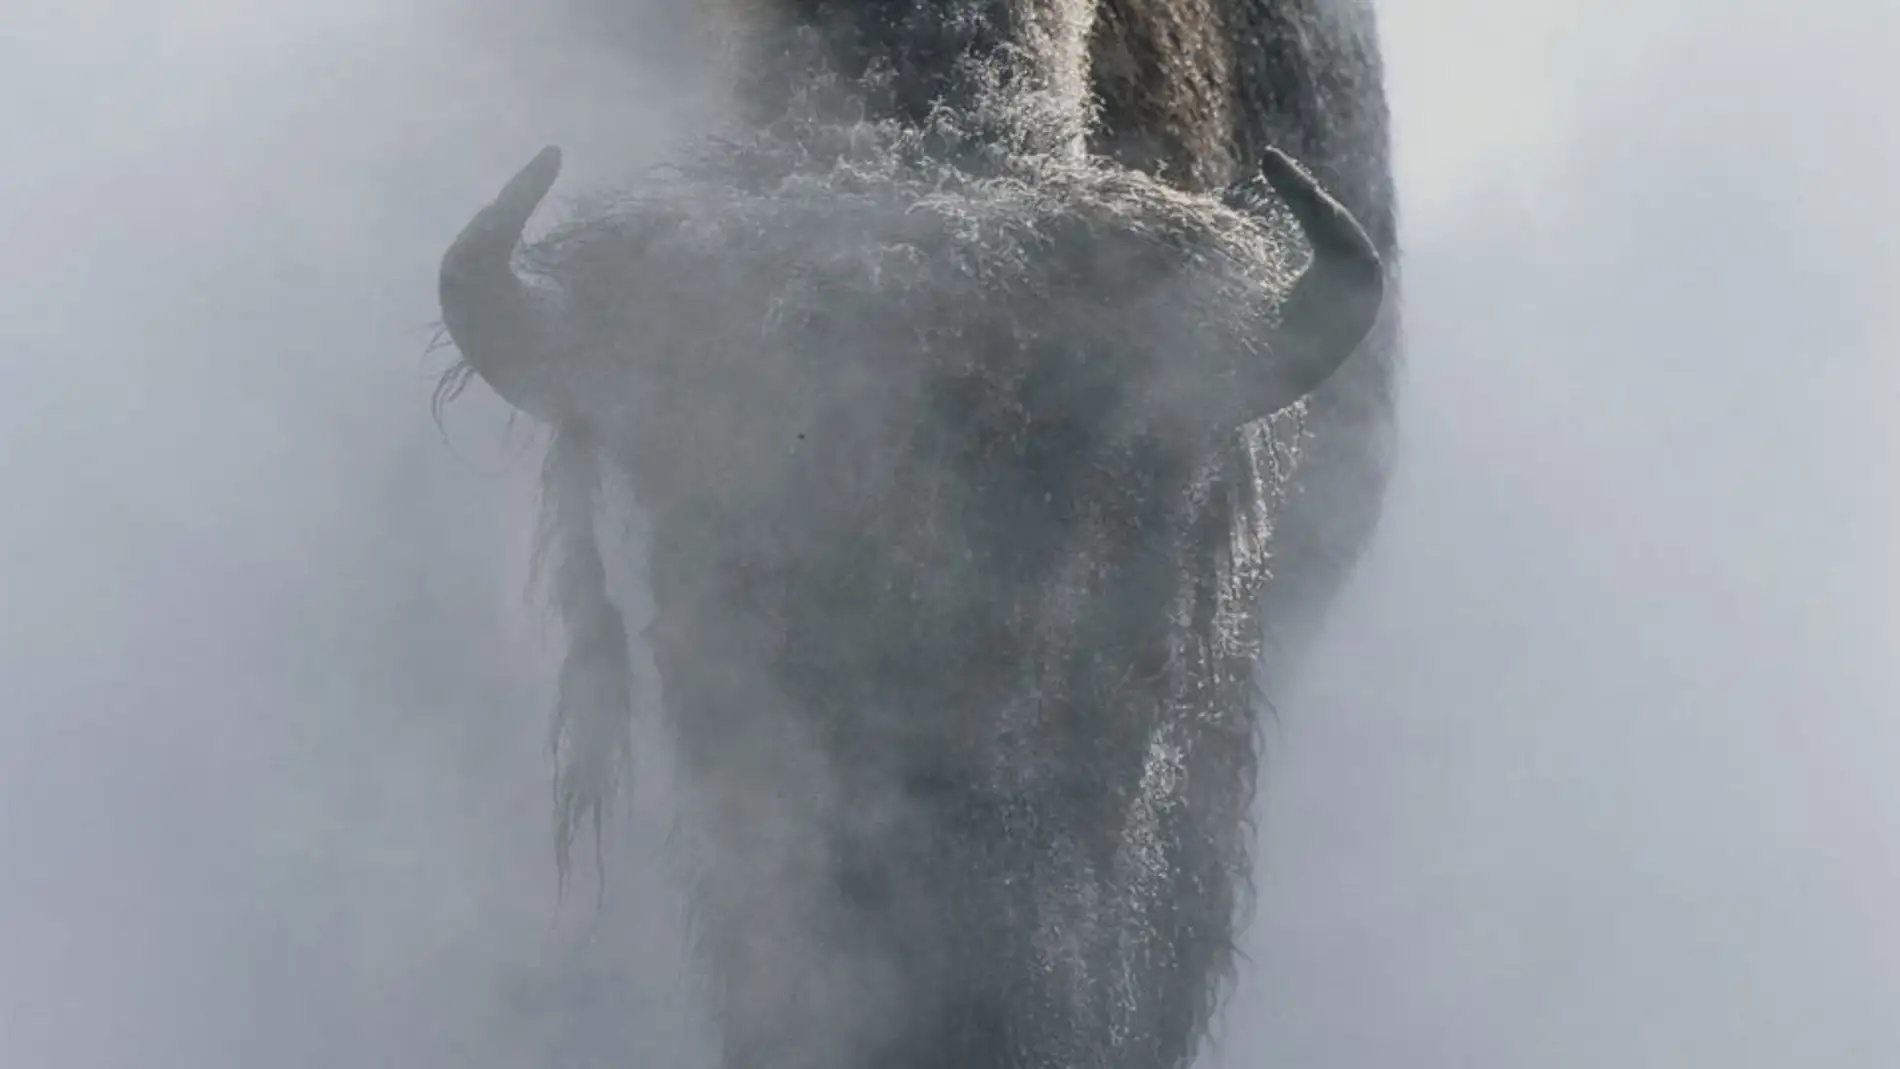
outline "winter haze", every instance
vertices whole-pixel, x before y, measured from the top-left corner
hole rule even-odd
[[[705,1065],[677,901],[650,856],[667,814],[664,768],[651,768],[609,848],[604,900],[591,875],[556,898],[544,723],[553,667],[552,628],[526,594],[538,438],[478,387],[431,422],[436,262],[462,221],[543,142],[569,148],[569,193],[660,158],[693,111],[675,20],[645,11],[605,24],[583,2],[23,0],[0,19],[0,495],[0,1064],[24,1068]],[[1208,1063],[1222,1067],[1888,1067],[1900,1057],[1900,569],[1899,290],[1900,12],[1884,2],[1387,0],[1383,6],[1407,247],[1409,350],[1399,468],[1383,532],[1271,734],[1251,958]]]

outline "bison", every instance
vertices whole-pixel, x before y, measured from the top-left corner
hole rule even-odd
[[[1393,214],[1380,64],[1367,0],[727,0],[708,11],[728,72],[733,129],[523,246],[523,228],[558,176],[559,150],[545,149],[478,213],[445,256],[440,283],[444,323],[470,373],[552,432],[544,485],[553,598],[569,638],[556,707],[560,854],[614,792],[631,736],[631,635],[612,595],[595,512],[608,487],[625,485],[648,520],[644,562],[654,608],[641,638],[658,671],[658,711],[683,773],[678,853],[696,915],[695,935],[729,1069],[1154,1069],[1188,1065],[1226,984],[1245,889],[1259,710],[1373,525],[1382,484],[1395,351]]]

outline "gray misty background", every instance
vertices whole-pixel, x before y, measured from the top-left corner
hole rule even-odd
[[[479,388],[432,424],[434,266],[459,225],[543,142],[569,147],[568,193],[657,159],[692,119],[691,65],[671,20],[642,10],[609,25],[585,5],[433,0],[13,0],[0,20],[0,1065],[11,1067],[437,1067],[704,1066],[676,900],[651,856],[667,814],[664,769],[650,769],[610,848],[604,901],[591,880],[555,897],[544,730],[556,631],[525,597],[539,441]],[[1252,958],[1208,1062],[1227,1067],[1893,1067],[1900,1052],[1900,492],[1900,241],[1900,10],[1884,0],[1386,0],[1384,13],[1408,245],[1410,353],[1400,468],[1382,535],[1272,732]]]

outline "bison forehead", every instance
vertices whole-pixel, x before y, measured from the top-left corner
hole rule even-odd
[[[602,427],[615,428],[642,493],[669,501],[708,500],[762,517],[785,495],[800,509],[818,497],[886,506],[926,463],[970,494],[983,491],[1003,469],[1042,473],[1051,494],[1082,492],[1091,470],[1154,466],[1156,453],[1198,450],[1195,428],[1209,421],[1181,408],[1238,361],[1263,359],[1258,347],[1293,280],[1301,245],[1296,229],[1276,216],[1238,213],[1125,171],[1044,164],[1040,173],[976,178],[939,164],[903,166],[885,152],[877,169],[841,161],[766,176],[753,158],[720,157],[677,182],[656,185],[561,230],[531,254],[569,301],[575,328],[565,364],[588,382],[580,393]]]

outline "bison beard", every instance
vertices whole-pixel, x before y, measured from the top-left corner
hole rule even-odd
[[[556,714],[560,852],[613,795],[630,734],[629,638],[608,588],[595,514],[606,471],[623,474],[652,526],[646,558],[655,614],[644,635],[660,674],[661,707],[685,773],[680,842],[731,1069],[1169,1068],[1190,1062],[1228,971],[1246,861],[1263,628],[1309,620],[1369,526],[1381,477],[1377,450],[1392,364],[1390,323],[1377,326],[1391,226],[1370,15],[1356,5],[1192,0],[957,0],[941,3],[736,2],[728,16],[747,131],[562,226],[511,263],[524,223],[555,180],[559,154],[544,151],[464,233],[443,263],[444,318],[470,369],[555,432],[545,480],[554,599],[570,634]],[[1372,224],[1373,237],[1272,143],[1305,153]],[[1271,537],[1284,524],[1306,543],[1277,580],[1267,601]],[[1329,496],[1288,495],[1297,465]],[[1298,517],[1310,496],[1327,516]]]

